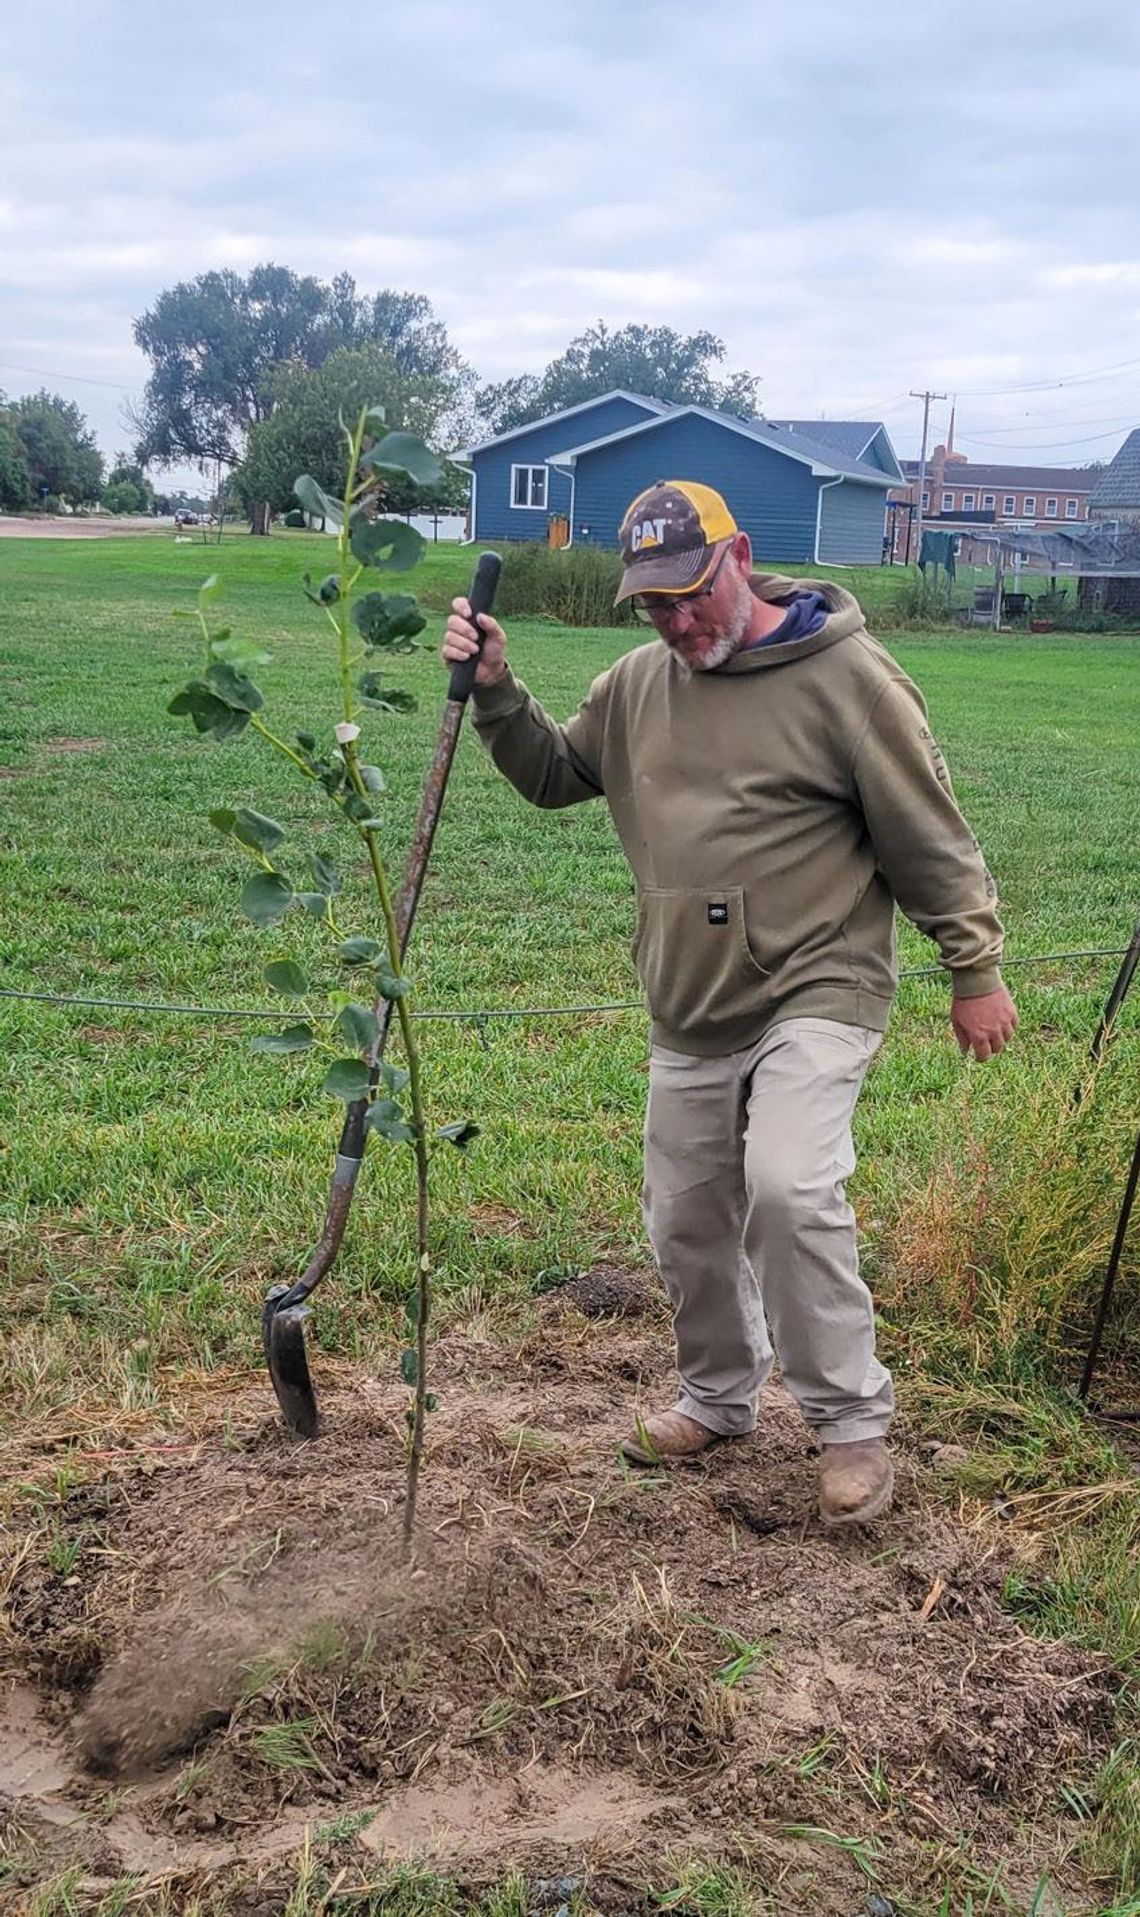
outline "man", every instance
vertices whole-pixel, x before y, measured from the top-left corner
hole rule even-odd
[[[894,1477],[885,1437],[894,1407],[890,1376],[875,1356],[871,1298],[858,1273],[855,1221],[844,1188],[854,1164],[850,1120],[865,1073],[882,1039],[896,984],[894,904],[936,941],[952,982],[951,1025],[962,1050],[984,1060],[1002,1051],[1018,1020],[997,968],[1003,937],[984,860],[956,802],[918,690],[866,629],[857,601],[838,585],[753,574],[751,546],[718,493],[693,482],[661,481],[633,500],[619,531],[623,568],[618,603],[629,598],[658,634],[597,678],[575,717],[559,726],[511,675],[502,626],[482,615],[482,653],[475,679],[475,726],[502,773],[541,808],[605,797],[639,888],[635,956],[653,1020],[643,1199],[647,1229],[674,1308],[680,1393],[676,1405],[644,1421],[622,1449],[636,1462],[683,1458],[752,1429],[775,1343],[784,1382],[820,1443],[820,1513],[829,1524],[865,1523],[888,1509]],[[448,667],[478,648],[468,602],[454,600],[442,652]]]

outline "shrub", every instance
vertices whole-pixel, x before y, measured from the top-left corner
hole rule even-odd
[[[505,551],[497,604],[501,614],[551,618],[569,626],[600,627],[634,624],[634,615],[628,605],[613,606],[621,574],[621,562],[618,552],[585,546],[557,549],[529,542],[509,546]]]

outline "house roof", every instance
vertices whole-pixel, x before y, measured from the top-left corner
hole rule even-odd
[[[1097,476],[1090,497],[1090,506],[1109,508],[1140,508],[1140,427],[1131,431],[1113,460],[1102,473]]]
[[[873,421],[821,420],[768,420],[761,423],[806,436],[818,445],[832,447],[846,456],[860,459],[878,433],[884,433],[893,458],[893,452],[882,422]]]
[[[1078,469],[1056,469],[994,464],[976,464],[954,460],[943,467],[942,482],[943,488],[981,487],[994,489],[1087,493],[1093,485],[1093,476]],[[921,466],[918,460],[902,460],[901,465],[907,480],[917,478]],[[925,476],[930,480],[933,472],[933,466],[928,462]]]
[[[662,414],[675,410],[672,403],[621,389],[613,389],[572,406],[541,417],[492,437],[476,445],[450,455],[455,461],[466,463],[477,453],[487,450],[513,438],[563,419],[569,419],[603,403],[618,398],[623,398],[646,409],[649,413]]]
[[[670,420],[686,416],[698,417],[757,442],[809,466],[814,475],[833,478],[848,477],[859,482],[888,488],[898,482],[879,468],[836,450],[835,446],[822,445],[803,434],[765,421],[749,421],[697,405],[669,407],[657,417],[636,423],[620,430],[547,455],[547,463],[557,466],[571,466],[580,457],[606,446],[655,429]]]

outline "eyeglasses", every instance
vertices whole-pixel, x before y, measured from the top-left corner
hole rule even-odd
[[[697,591],[687,594],[657,593],[640,593],[632,595],[630,602],[638,622],[644,625],[653,624],[656,618],[668,617],[680,607],[695,608],[710,597],[715,589],[719,575],[732,548],[730,541],[726,546],[715,566],[707,583]]]

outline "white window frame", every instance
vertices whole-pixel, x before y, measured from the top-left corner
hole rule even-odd
[[[1045,502],[1045,518],[1057,519],[1058,515],[1059,502],[1057,497],[1046,497]]]
[[[924,489],[922,496],[922,510],[925,514],[930,508],[931,495],[929,489]]]
[[[1017,499],[1016,495],[1007,495],[1003,496],[1002,514],[1006,517],[1016,517],[1017,513]]]
[[[975,511],[976,494],[972,492],[963,492],[961,511]]]
[[[1076,520],[1079,515],[1079,500],[1075,498],[1067,498],[1065,502],[1065,519]]]
[[[1037,495],[1026,495],[1023,500],[1022,517],[1033,518],[1037,516]]]
[[[544,464],[518,463],[511,466],[511,480],[510,503],[513,510],[535,510],[545,512],[547,508],[548,487],[547,482],[547,469]],[[530,475],[526,488],[528,496],[525,502],[520,502],[517,497],[517,485],[516,476],[520,473],[526,473]],[[533,497],[534,489],[534,477],[540,473],[542,482],[542,500],[537,502]]]
[[[954,507],[954,496],[953,492],[947,490],[942,493],[942,498],[941,511],[944,513],[953,511]]]
[[[996,505],[996,496],[992,493],[984,493],[982,496],[982,510],[994,510]]]

